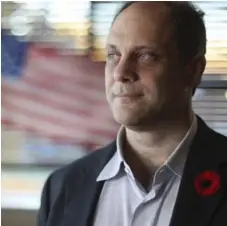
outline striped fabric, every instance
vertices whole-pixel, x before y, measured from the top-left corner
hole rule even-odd
[[[104,86],[104,65],[101,63],[95,63],[86,57],[80,57],[61,55],[54,49],[49,49],[36,45],[31,45],[28,50],[27,55],[27,61],[24,67],[22,76],[14,80],[3,76],[2,83],[2,123],[9,126],[10,129],[20,129],[28,131],[50,139],[85,145],[100,146],[105,144],[112,140],[115,136],[118,126],[113,120],[105,99]]]

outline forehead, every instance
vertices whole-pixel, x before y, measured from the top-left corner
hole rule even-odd
[[[167,6],[160,2],[138,2],[140,3],[135,3],[130,6],[118,15],[112,26],[107,40],[107,44],[113,44],[119,46],[141,45],[152,44],[163,44],[170,39],[170,37],[172,34],[172,24],[170,18],[170,10]]]

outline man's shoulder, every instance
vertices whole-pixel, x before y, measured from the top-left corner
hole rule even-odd
[[[48,203],[50,209],[60,195],[62,191],[65,191],[66,186],[75,183],[75,181],[79,183],[86,179],[89,176],[95,177],[97,172],[102,169],[102,164],[104,165],[113,154],[115,152],[114,149],[116,150],[115,145],[115,141],[110,144],[102,148],[98,149],[82,158],[75,161],[61,168],[56,170],[49,175],[44,185],[42,194],[43,206],[48,198],[49,205]]]
[[[92,173],[92,168],[95,166],[100,166],[101,168],[102,164],[104,164],[110,159],[114,152],[115,148],[115,141],[113,141],[113,142],[103,147],[93,151],[85,156],[81,158],[76,160],[69,164],[54,171],[50,176],[54,184],[56,183],[54,182],[62,182],[71,175],[76,178],[77,174],[83,171],[89,172],[90,169]]]
[[[221,148],[221,150],[225,149],[226,150],[227,144],[227,137],[212,128],[204,121],[198,116],[197,115],[198,121],[198,127],[197,134],[199,138],[200,141],[204,143],[209,147],[209,146],[213,148],[214,147],[215,147],[220,150]],[[226,151],[224,152],[227,153]]]

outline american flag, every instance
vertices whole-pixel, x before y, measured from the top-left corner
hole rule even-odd
[[[119,126],[114,121],[105,99],[104,82],[104,64],[92,62],[88,57],[84,57],[60,54],[57,49],[44,47],[37,44],[33,44],[23,45],[23,51],[18,52],[20,45],[16,39],[7,44],[7,38],[2,43],[2,123],[12,128],[28,131],[53,140],[74,143],[84,145],[101,146],[106,144],[116,137],[116,132]],[[14,75],[14,79],[9,79],[10,74]],[[15,77],[15,72],[19,75]]]

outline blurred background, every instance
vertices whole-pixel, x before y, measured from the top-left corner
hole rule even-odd
[[[1,192],[2,226],[35,226],[35,217],[40,204],[40,198],[41,190],[46,179],[52,171],[89,153],[113,140],[119,127],[113,120],[105,100],[104,83],[104,47],[107,34],[114,15],[123,2],[120,1],[66,1],[42,0],[38,1],[1,1],[1,69],[2,109],[1,113],[2,129],[2,171]],[[215,130],[227,136],[227,1],[205,1],[196,3],[206,14],[205,19],[208,39],[207,66],[202,82],[193,99],[194,110]]]

